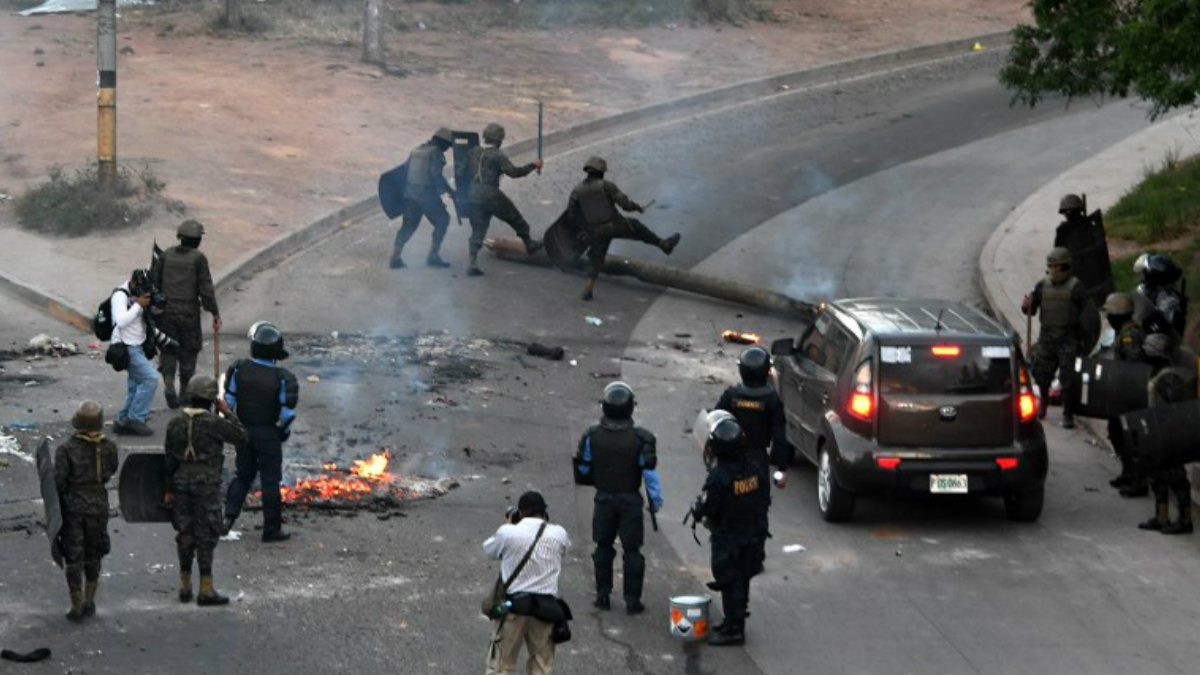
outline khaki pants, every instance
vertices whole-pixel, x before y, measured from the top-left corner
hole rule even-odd
[[[536,619],[531,616],[521,616],[508,614],[502,622],[494,621],[491,646],[489,650],[486,675],[507,675],[515,672],[518,655],[523,641],[529,653],[525,672],[533,675],[550,674],[555,656],[555,646],[551,639],[553,624]]]

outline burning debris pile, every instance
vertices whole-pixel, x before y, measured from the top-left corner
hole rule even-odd
[[[738,344],[752,345],[760,343],[761,335],[753,332],[730,330],[724,330],[721,334],[722,339],[726,342]]]
[[[350,467],[341,467],[332,462],[323,464],[318,475],[307,475],[281,487],[281,494],[285,507],[334,511],[366,510],[380,512],[397,508],[407,501],[440,497],[459,484],[451,478],[437,479],[399,476],[388,471],[391,456],[389,451],[385,450],[364,459],[355,459]]]

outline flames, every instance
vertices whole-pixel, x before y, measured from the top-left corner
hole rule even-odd
[[[364,459],[357,459],[349,469],[342,469],[334,463],[322,464],[323,475],[302,477],[290,485],[281,486],[281,495],[284,502],[300,502],[359,501],[376,495],[395,492],[392,485],[396,478],[387,470],[391,457],[389,451],[385,450]]]
[[[760,343],[761,337],[758,333],[746,331],[724,330],[721,335],[722,339],[726,342],[751,345]]]

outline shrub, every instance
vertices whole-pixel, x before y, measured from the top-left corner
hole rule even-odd
[[[71,174],[58,165],[50,168],[48,181],[33,187],[17,198],[15,204],[16,214],[22,227],[40,233],[65,236],[80,236],[91,233],[116,230],[137,226],[153,213],[153,200],[166,186],[148,167],[135,174],[126,167],[119,167],[115,179],[105,185],[100,179],[98,169],[94,163],[89,163]]]

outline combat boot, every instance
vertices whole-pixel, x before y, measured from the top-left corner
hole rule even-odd
[[[168,389],[164,391],[164,395],[168,408],[173,410],[178,408],[180,404],[180,401],[177,393],[172,389]]]
[[[89,581],[85,583],[83,603],[81,609],[83,617],[90,617],[94,616],[96,612],[95,599],[98,587],[98,581]]]
[[[744,621],[727,620],[723,624],[723,630],[714,634],[709,640],[708,644],[712,646],[735,646],[745,644],[744,625]]]
[[[1180,517],[1176,522],[1168,524],[1161,529],[1162,534],[1170,535],[1191,534],[1194,529],[1191,514],[1191,505],[1187,504],[1180,507]]]
[[[402,248],[396,247],[394,250],[389,262],[389,267],[392,269],[402,269],[406,266],[402,259]]]
[[[478,267],[477,260],[478,252],[470,252],[469,263],[467,272],[468,276],[475,277],[479,277],[484,275],[484,272]]]
[[[1155,516],[1148,520],[1138,524],[1138,529],[1147,530],[1162,531],[1167,527],[1171,525],[1169,521],[1169,503],[1165,501],[1156,502]]]
[[[596,278],[588,278],[585,284],[585,288],[581,298],[585,301],[589,301],[592,300],[594,296],[593,291],[596,284]]]
[[[82,607],[83,601],[82,599],[83,595],[81,590],[71,589],[70,592],[71,607],[65,617],[72,622],[81,622],[85,618]]]
[[[610,597],[606,594],[597,594],[593,602],[593,606],[602,610],[609,610],[611,607]]]
[[[432,249],[428,255],[426,261],[426,266],[437,268],[448,268],[452,265],[440,257],[440,253],[438,249]]]
[[[660,241],[659,247],[665,254],[670,255],[681,240],[681,233],[675,233],[669,237]]]
[[[214,589],[212,576],[201,576],[200,587],[200,592],[196,599],[197,605],[202,606],[217,606],[229,604],[229,598],[220,594]]]
[[[192,576],[190,572],[180,573],[180,585],[178,593],[178,596],[181,603],[190,603],[193,598]]]
[[[1074,415],[1064,412],[1061,422],[1061,428],[1066,429],[1073,429],[1075,426]]]
[[[533,255],[544,248],[543,242],[539,240],[534,240],[526,235],[523,239],[523,241],[527,255]]]

